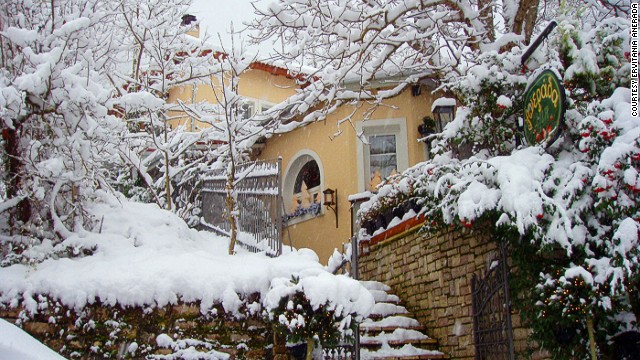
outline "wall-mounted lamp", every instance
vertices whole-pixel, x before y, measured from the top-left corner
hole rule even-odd
[[[324,199],[323,205],[329,208],[334,212],[336,219],[336,228],[338,228],[338,193],[337,189],[333,190],[333,189],[328,188],[323,191],[323,195]]]
[[[436,132],[442,132],[445,125],[450,122],[454,119],[455,107],[454,105],[437,105],[433,108],[432,112],[435,118],[436,126]]]

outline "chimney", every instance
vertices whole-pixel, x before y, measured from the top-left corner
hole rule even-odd
[[[181,26],[189,26],[193,28],[186,33],[197,38],[199,38],[199,24],[197,20],[196,16],[190,14],[186,14],[182,16]],[[195,24],[195,26],[192,25]]]

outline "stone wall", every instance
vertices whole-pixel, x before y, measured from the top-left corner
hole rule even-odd
[[[474,273],[483,275],[498,256],[498,251],[488,232],[448,229],[436,235],[425,236],[417,225],[385,240],[384,233],[374,238],[361,252],[359,267],[361,279],[381,281],[390,286],[405,305],[427,329],[427,334],[438,340],[440,349],[454,359],[471,359],[475,356],[473,333],[471,279]],[[543,358],[541,351],[533,350],[528,338],[530,330],[521,326],[519,314],[512,313],[512,322],[514,330],[515,348],[519,358]]]
[[[142,359],[150,357],[163,358],[163,355],[181,355],[195,350],[205,353],[212,350],[229,354],[231,359],[287,359],[285,344],[279,340],[274,347],[274,338],[270,328],[258,314],[253,315],[246,309],[240,312],[247,315],[231,316],[225,313],[221,306],[217,306],[206,314],[201,314],[199,304],[181,304],[159,308],[144,308],[140,307],[126,308],[97,304],[89,305],[78,311],[67,308],[54,301],[40,298],[38,315],[30,315],[22,309],[0,309],[0,317],[13,323],[18,323],[27,332],[67,358],[72,359],[90,359],[101,358],[124,359]],[[174,342],[166,343],[170,337]]]

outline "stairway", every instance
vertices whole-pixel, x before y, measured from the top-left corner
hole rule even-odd
[[[375,305],[372,314],[360,324],[360,343],[361,349],[360,356],[361,360],[393,360],[400,359],[410,360],[449,359],[445,354],[437,350],[437,340],[430,338],[422,332],[426,329],[400,304],[400,299],[395,295],[389,294],[390,288],[383,283],[372,281],[361,281],[362,285],[371,292],[375,300]]]

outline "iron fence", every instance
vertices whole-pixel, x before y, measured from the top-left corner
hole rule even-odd
[[[475,360],[510,360],[515,359],[511,318],[511,307],[508,280],[509,271],[507,261],[508,249],[506,244],[500,244],[498,258],[494,261],[485,275],[481,278],[474,274],[471,281],[475,349],[476,351]]]
[[[345,345],[340,345],[334,348],[329,348],[323,349],[323,360],[357,360],[356,354],[354,350],[354,344],[343,344]]]
[[[282,215],[281,198],[282,194],[281,185],[281,159],[276,160],[258,161],[236,165],[235,190],[237,195],[238,215],[238,244],[252,252],[264,252],[271,256],[279,256],[282,252]],[[203,180],[202,190],[202,212],[201,223],[205,228],[226,236],[230,236],[230,226],[226,204],[227,193],[225,188],[227,181],[224,171],[206,175]]]

